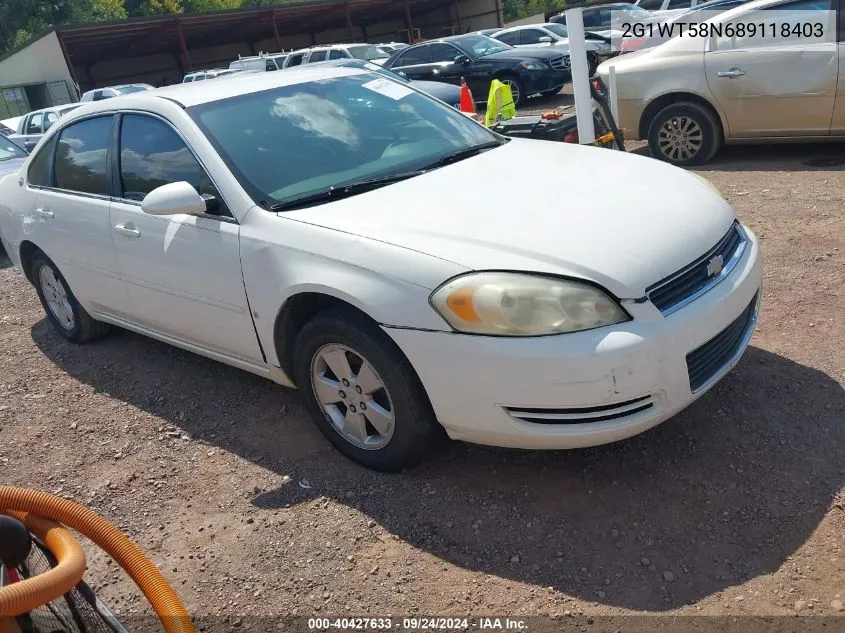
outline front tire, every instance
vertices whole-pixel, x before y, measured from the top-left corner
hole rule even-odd
[[[443,435],[443,429],[437,422],[427,396],[411,365],[393,341],[375,325],[359,314],[346,310],[330,310],[319,314],[304,326],[296,339],[293,350],[293,366],[296,383],[304,398],[308,410],[320,430],[335,447],[349,458],[371,469],[387,472],[395,472],[417,464]]]
[[[511,89],[514,105],[515,107],[519,107],[524,104],[524,103],[527,98],[523,84],[516,76],[507,75],[500,78],[500,81],[506,85]]]
[[[711,159],[722,143],[721,129],[713,113],[706,108],[693,102],[678,102],[670,105],[659,111],[650,124],[648,130],[648,144],[653,157],[670,163],[677,166],[689,166],[703,164]]]
[[[111,327],[107,324],[93,319],[78,302],[67,282],[53,262],[42,251],[36,251],[32,258],[30,275],[47,317],[57,332],[65,339],[76,344],[81,344],[105,334]]]

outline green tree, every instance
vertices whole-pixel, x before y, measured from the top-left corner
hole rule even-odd
[[[139,13],[142,15],[148,15],[178,14],[183,12],[183,8],[179,0],[144,0],[139,7]]]

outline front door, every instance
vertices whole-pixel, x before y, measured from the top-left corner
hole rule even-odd
[[[117,194],[111,205],[110,221],[117,259],[134,305],[134,322],[182,341],[237,358],[261,364],[263,358],[254,329],[243,282],[239,252],[239,226],[219,196],[206,172],[183,140],[166,121],[149,115],[125,114],[121,116],[118,162],[119,180]],[[217,208],[204,215],[153,216],[143,212],[140,203],[149,192],[162,185],[180,181],[190,182],[202,195],[216,198]]]
[[[34,208],[27,209],[24,230],[31,240],[55,263],[79,301],[90,312],[123,315],[130,309],[128,294],[119,278],[118,267],[112,244],[109,220],[110,188],[107,165],[113,117],[108,115],[84,119],[65,128],[33,157],[27,176],[27,186],[36,189]]]
[[[705,67],[708,86],[727,116],[730,138],[808,136],[829,135],[837,86],[838,66],[835,20],[830,24],[829,0],[797,0],[750,12],[734,20],[733,36],[711,37],[709,50],[705,52]],[[745,36],[741,37],[734,34],[744,25]]]

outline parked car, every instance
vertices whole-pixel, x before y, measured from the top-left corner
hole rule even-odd
[[[405,76],[371,62],[357,59],[344,59],[321,62],[315,62],[323,66],[335,66],[365,69],[379,74],[390,79],[406,84],[443,102],[455,108],[460,110],[460,86],[440,81],[412,81]]]
[[[621,440],[659,424],[698,399],[738,362],[754,330],[762,281],[758,242],[712,185],[695,174],[635,155],[578,145],[503,138],[441,102],[377,73],[343,68],[316,67],[169,87],[87,107],[57,123],[17,175],[0,183],[0,226],[9,256],[35,287],[51,325],[66,340],[83,344],[117,325],[298,388],[315,423],[340,452],[372,469],[397,470],[423,458],[442,435],[477,443],[536,449],[573,448]],[[518,212],[496,184],[515,181],[520,183]],[[566,195],[566,204],[549,207],[548,174]],[[645,183],[660,183],[659,197]],[[601,185],[611,173],[613,187]]]
[[[612,3],[596,6],[584,7],[582,13],[585,31],[601,34],[611,38],[617,38],[622,37],[624,33],[620,30],[618,21],[623,19],[631,23],[655,21],[656,16],[647,10],[629,3]],[[551,22],[566,25],[566,14],[563,12],[548,19]]]
[[[16,132],[8,137],[28,151],[32,150],[45,132],[61,117],[77,108],[79,103],[51,107],[30,112],[19,119]]]
[[[268,54],[262,53],[256,56],[239,57],[239,59],[231,62],[229,66],[229,70],[257,70],[274,71],[284,68],[288,55],[285,53]]]
[[[376,47],[387,54],[388,56],[400,49],[406,48],[410,45],[406,43],[402,43],[390,42],[392,43],[377,44]]]
[[[667,19],[683,13],[704,3],[704,0],[637,0],[633,3],[639,7],[649,11],[656,16],[663,19]]]
[[[513,27],[495,32],[490,36],[514,47],[553,47],[563,53],[569,54],[569,46],[568,31],[564,25],[556,23],[544,23],[546,24],[526,25]],[[589,66],[589,74],[592,76],[601,58],[606,58],[610,56],[612,51],[610,38],[590,33],[585,31],[585,44]]]
[[[569,54],[562,54],[553,47],[545,48],[519,49],[489,37],[476,34],[467,34],[438,39],[411,46],[396,53],[383,65],[387,68],[405,73],[411,80],[440,80],[456,84],[465,79],[476,100],[486,101],[491,81],[497,78],[510,87],[515,105],[520,106],[532,94],[556,94],[571,78]]]
[[[122,95],[154,89],[153,85],[142,83],[129,84],[114,86],[91,90],[84,93],[80,99],[80,102],[98,101],[115,97]]]
[[[242,69],[232,68],[226,69],[212,69],[194,72],[187,74],[183,77],[183,83],[187,83],[220,77],[239,72]]]
[[[381,65],[391,56],[372,44],[361,43],[363,44],[337,44],[318,46],[298,50],[291,53],[284,67],[290,67],[305,64],[337,59],[359,59]]]
[[[837,88],[839,60],[836,40],[823,34],[819,37],[769,37],[770,29],[782,29],[783,25],[804,29],[816,23],[828,23],[828,0],[759,0],[736,7],[707,20],[709,24],[733,24],[732,36],[679,36],[651,49],[617,57],[601,64],[597,72],[602,81],[607,82],[610,67],[615,65],[618,106],[618,122],[628,140],[646,139],[653,156],[677,165],[693,165],[708,162],[723,144],[783,139],[814,139],[845,135],[845,94]],[[767,37],[760,37],[760,25],[765,25]],[[745,36],[735,34],[741,23]],[[754,23],[756,31],[745,26]]]
[[[666,28],[654,27],[642,37],[627,37],[621,40],[621,53],[628,53],[655,47],[675,36],[680,35],[680,25],[697,24],[703,22],[720,13],[745,3],[750,0],[710,0],[706,2],[699,2],[696,7],[685,11],[666,20]]]

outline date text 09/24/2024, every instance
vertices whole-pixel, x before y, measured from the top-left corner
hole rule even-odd
[[[520,619],[487,617],[477,618],[430,617],[382,618],[324,618],[308,618],[308,629],[312,631],[351,630],[361,630],[384,631],[388,630],[403,631],[458,631],[481,630],[499,630],[526,631],[526,622]]]

